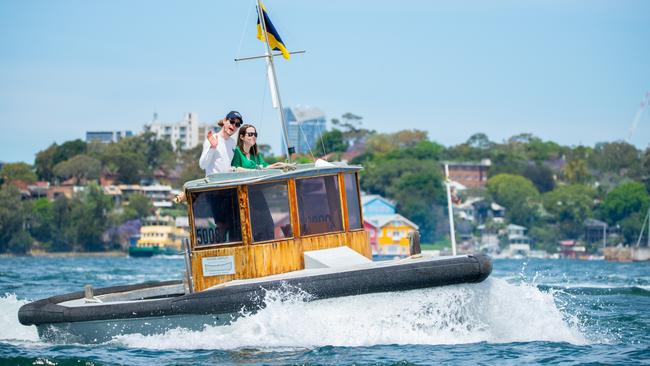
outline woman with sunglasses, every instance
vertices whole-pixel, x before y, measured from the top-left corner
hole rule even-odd
[[[237,145],[234,150],[234,155],[230,165],[237,171],[242,171],[267,168],[272,169],[279,169],[285,167],[286,163],[278,162],[270,165],[264,160],[262,155],[259,153],[256,141],[258,135],[254,126],[249,124],[243,124],[240,129],[237,140]]]

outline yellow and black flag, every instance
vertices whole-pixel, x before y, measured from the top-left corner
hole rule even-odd
[[[290,55],[277,31],[273,25],[270,19],[267,14],[264,6],[262,4],[262,8],[261,12],[264,18],[264,22],[266,27],[268,40],[270,48],[274,50],[280,51],[285,59],[289,59]],[[261,22],[260,21],[259,14],[258,12],[257,29],[257,38],[265,43],[265,39]]]

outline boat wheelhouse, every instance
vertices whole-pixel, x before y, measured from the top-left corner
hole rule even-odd
[[[192,291],[200,291],[228,281],[261,277],[305,269],[304,252],[346,246],[370,260],[371,252],[367,233],[364,229],[359,196],[359,172],[362,167],[328,163],[318,167],[313,164],[304,164],[291,171],[273,170],[259,170],[247,172],[218,174],[186,183],[184,187],[186,192],[190,222],[189,269]]]

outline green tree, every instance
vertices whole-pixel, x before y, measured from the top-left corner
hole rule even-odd
[[[645,151],[643,157],[642,170],[641,179],[644,183],[646,187],[646,191],[650,194],[650,147],[648,147]]]
[[[594,189],[585,185],[575,184],[571,185],[560,186],[553,190],[543,195],[543,204],[546,211],[552,215],[554,221],[558,224],[561,235],[565,238],[577,239],[579,235],[584,232],[584,221],[591,216],[594,203],[594,198],[596,193]]]
[[[506,214],[510,221],[516,224],[527,226],[533,222],[537,217],[537,213],[539,200],[539,193],[531,181],[521,176],[509,174],[500,174],[488,179],[487,187],[495,202],[506,208]]]
[[[0,172],[0,177],[3,183],[10,183],[16,181],[22,181],[28,183],[32,183],[36,181],[37,177],[33,170],[31,166],[27,164],[22,162],[16,163],[10,163],[4,164]]]
[[[62,195],[53,202],[52,212],[53,211],[52,217],[53,219],[51,226],[52,230],[51,235],[48,241],[52,250],[55,251],[67,251],[72,250],[76,241],[76,222],[73,222],[72,213],[73,207],[75,204],[79,204],[79,200],[71,200]]]
[[[553,171],[549,167],[543,164],[537,163],[532,165],[529,165],[524,169],[523,174],[524,177],[532,181],[535,186],[540,193],[544,193],[553,190],[555,186],[555,181]]]
[[[151,177],[154,170],[158,169],[173,168],[176,162],[176,155],[170,142],[165,140],[158,140],[154,133],[147,132],[137,136],[125,138],[121,140],[117,143],[123,154],[135,154],[144,159],[145,171],[141,173],[146,177]]]
[[[53,231],[54,219],[54,205],[48,198],[40,198],[34,202],[31,212],[31,222],[30,233],[35,239],[43,243],[47,243],[51,240],[51,236]]]
[[[477,150],[486,151],[494,147],[495,143],[490,140],[486,134],[482,133],[476,133],[468,138],[465,144],[469,147]]]
[[[101,161],[84,154],[80,154],[73,157],[54,166],[53,170],[55,175],[56,176],[62,179],[67,179],[73,177],[80,181],[84,181],[89,179],[94,180],[99,178],[101,173]]]
[[[108,227],[108,215],[112,207],[112,203],[111,198],[104,194],[101,188],[95,184],[91,184],[86,187],[85,192],[75,198],[76,203],[72,206],[71,217],[76,227],[76,238],[75,242],[81,246],[85,251],[97,251],[105,249],[101,238],[102,234]]]
[[[349,144],[354,144],[361,141],[364,141],[375,132],[361,127],[362,123],[363,117],[348,112],[342,115],[341,120],[334,118],[331,121],[333,126],[342,131],[343,139]]]
[[[563,168],[563,173],[566,180],[570,183],[585,183],[589,180],[590,176],[588,172],[586,161],[581,159],[571,159]]]
[[[433,242],[435,237],[435,231],[437,222],[434,210],[434,205],[444,203],[444,189],[442,183],[442,177],[440,171],[433,162],[421,162],[415,164],[425,168],[416,172],[414,171],[406,172],[393,181],[391,185],[387,189],[389,197],[394,199],[397,203],[397,208],[400,213],[418,225],[422,240],[429,242]]]
[[[324,148],[323,155],[334,152],[338,152],[342,153],[347,151],[349,145],[348,141],[344,138],[343,133],[337,129],[333,129],[333,130],[326,132],[321,136],[320,140],[317,144],[317,149]]]
[[[620,225],[627,243],[634,243],[642,226],[650,201],[650,197],[645,189],[644,185],[638,182],[629,182],[620,185],[607,194],[600,208],[601,217],[611,225]]]
[[[23,253],[30,249],[31,243],[31,238],[26,231],[28,224],[26,210],[22,201],[20,191],[14,185],[10,185],[0,188],[0,253],[6,252]]]
[[[27,230],[22,229],[12,237],[8,244],[8,251],[14,254],[25,254],[30,251],[31,247],[32,247],[33,239]]]
[[[110,156],[106,157],[107,166],[110,167],[117,172],[117,182],[125,184],[139,184],[146,174],[147,169],[147,164],[143,155],[134,152],[124,151],[117,149],[111,149],[114,150],[119,150]]]
[[[603,219],[610,224],[615,224],[629,216],[635,213],[640,213],[644,214],[647,211],[650,198],[643,185],[637,182],[629,182],[620,185],[607,194],[602,204],[600,209]]]
[[[77,140],[68,141],[57,147],[54,152],[52,162],[53,166],[59,163],[67,160],[77,155],[86,153],[87,146],[85,142],[80,139],[75,139]]]
[[[46,181],[51,181],[54,179],[54,175],[53,168],[56,163],[54,161],[58,146],[56,143],[54,143],[44,150],[40,151],[36,154],[35,163],[36,173],[39,178]]]
[[[416,143],[414,146],[406,148],[401,148],[388,152],[385,157],[388,159],[406,159],[429,160],[439,160],[443,154],[444,148],[443,146],[437,143],[426,140],[423,140]]]
[[[150,200],[146,196],[139,194],[132,194],[128,196],[128,205],[125,210],[125,215],[128,210],[128,219],[145,218],[153,213],[153,205]]]
[[[640,152],[632,145],[623,141],[616,141],[614,142],[597,144],[589,161],[590,165],[602,171],[614,173],[623,176],[629,176],[636,179],[640,169]]]

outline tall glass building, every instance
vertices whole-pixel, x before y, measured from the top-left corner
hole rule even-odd
[[[296,153],[307,154],[311,154],[318,156],[323,154],[322,149],[319,142],[321,137],[326,131],[326,117],[324,112],[316,107],[301,106],[290,108],[284,108],[285,122],[286,120],[289,140],[291,146],[295,147]],[[286,145],[283,138],[282,145],[282,154],[286,153]]]

